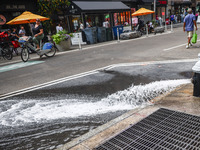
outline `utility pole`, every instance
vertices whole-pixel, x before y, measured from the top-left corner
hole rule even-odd
[[[156,0],[154,0],[154,15],[155,13],[154,17],[155,15],[155,21],[156,19]]]

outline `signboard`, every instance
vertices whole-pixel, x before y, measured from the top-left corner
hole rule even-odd
[[[6,18],[2,15],[0,15],[0,25],[4,25],[6,22]]]
[[[167,1],[165,0],[159,0],[159,3],[162,5],[167,5]]]
[[[67,10],[67,14],[70,15],[74,15],[81,14],[81,12],[79,8],[80,7],[75,6],[77,5],[72,4],[68,7],[70,8],[65,9]]]
[[[200,23],[200,14],[197,19],[197,23]]]
[[[76,33],[73,33],[73,38],[72,36],[71,41],[72,45],[79,45],[79,39],[81,44],[82,45],[87,43],[85,42],[83,42],[82,39],[82,33],[80,32]]]

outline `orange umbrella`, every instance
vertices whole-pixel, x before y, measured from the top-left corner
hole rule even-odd
[[[10,25],[21,24],[32,23],[36,21],[36,19],[40,19],[42,21],[48,20],[50,19],[39,15],[34,14],[28,11],[23,12],[21,15],[20,15],[12,20],[6,23]]]
[[[139,16],[151,14],[156,12],[153,11],[145,8],[140,8],[140,9],[136,11],[136,12],[131,15],[134,16]]]

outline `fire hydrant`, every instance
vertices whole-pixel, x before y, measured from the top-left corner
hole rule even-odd
[[[193,96],[200,97],[200,59],[199,60],[192,68],[192,69],[194,73],[192,78],[192,82],[194,85],[193,92]],[[199,57],[200,58],[200,54],[198,55]]]

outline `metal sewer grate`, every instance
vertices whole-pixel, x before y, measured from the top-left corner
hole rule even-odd
[[[170,149],[176,150],[180,150],[184,149],[189,150],[200,150],[200,117],[184,113],[161,108],[155,112],[129,128],[121,132],[121,133],[110,139],[101,145],[95,148],[97,150],[172,150]]]

